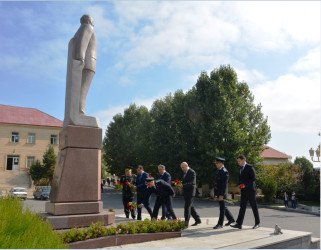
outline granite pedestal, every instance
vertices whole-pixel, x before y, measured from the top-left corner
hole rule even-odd
[[[114,213],[103,211],[103,204],[100,200],[101,196],[101,153],[100,149],[102,145],[102,128],[97,128],[73,126],[68,126],[60,132],[60,150],[55,168],[54,176],[50,196],[50,202],[46,203],[45,210],[48,214],[40,214],[45,218],[57,229],[88,226],[93,223],[100,221],[105,225],[109,225],[114,223]]]

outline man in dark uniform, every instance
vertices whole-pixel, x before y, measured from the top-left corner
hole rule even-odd
[[[217,225],[212,229],[218,229],[223,227],[224,215],[225,215],[228,220],[228,221],[229,222],[224,225],[229,225],[235,221],[233,216],[229,210],[225,205],[224,199],[225,199],[228,192],[228,184],[229,174],[227,170],[224,165],[224,163],[225,159],[218,157],[216,157],[216,161],[215,163],[217,168],[216,175],[215,196],[218,198],[220,207],[220,212],[219,219]]]
[[[182,183],[185,202],[184,208],[185,226],[188,227],[189,221],[191,214],[195,221],[195,223],[191,226],[195,226],[201,223],[201,221],[200,217],[197,213],[193,205],[194,198],[196,193],[196,175],[195,171],[190,168],[189,167],[187,163],[188,162],[182,162],[180,166],[181,168],[184,173]]]
[[[248,200],[249,201],[255,218],[255,224],[252,229],[256,229],[260,227],[260,221],[256,200],[256,188],[255,179],[256,179],[254,167],[246,163],[246,159],[244,155],[239,155],[237,158],[238,164],[241,168],[240,167],[239,182],[239,189],[241,189],[241,200],[239,214],[235,224],[230,226],[235,228],[242,229],[242,224],[243,222],[247,204]]]
[[[123,184],[122,194],[122,198],[124,209],[124,213],[125,211],[126,218],[129,218],[129,213],[131,213],[131,217],[134,219],[136,218],[135,209],[132,209],[130,212],[130,209],[128,205],[129,202],[133,202],[134,194],[134,190],[133,192],[132,186],[135,185],[135,176],[132,175],[132,167],[127,167],[125,170],[125,175],[122,175],[120,179],[120,183]]]
[[[171,175],[165,170],[165,166],[163,165],[159,165],[158,168],[159,175],[158,176],[158,180],[163,180],[169,184],[170,186],[171,184]],[[166,206],[163,202],[162,207],[162,215],[161,220],[165,220],[165,218],[172,220],[170,219],[172,219],[169,213],[167,211]]]
[[[165,204],[166,207],[168,212],[173,219],[177,218],[173,210],[172,203],[172,197],[175,197],[175,193],[171,186],[166,182],[164,180],[160,180],[154,181],[154,178],[146,178],[146,184],[149,192],[151,193],[155,193],[157,197],[155,203],[152,217],[153,219],[157,219],[159,209],[162,204]]]
[[[145,182],[146,178],[150,177],[148,176],[150,175],[146,172],[144,172],[143,166],[139,165],[138,164],[137,171],[136,184],[135,188],[137,191],[137,206],[138,204],[137,213],[137,220],[141,220],[142,219],[141,215],[142,211],[142,206],[144,206],[147,210],[151,217],[152,217],[152,210],[150,207],[150,194],[147,189]]]

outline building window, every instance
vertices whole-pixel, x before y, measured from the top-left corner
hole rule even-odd
[[[35,159],[35,157],[27,157],[27,168],[31,168],[29,167],[34,163]]]
[[[17,132],[12,132],[11,141],[12,142],[19,142],[19,133]]]
[[[29,133],[28,136],[28,143],[35,143],[35,134]]]
[[[50,142],[52,144],[56,145],[57,143],[57,135],[51,135]]]

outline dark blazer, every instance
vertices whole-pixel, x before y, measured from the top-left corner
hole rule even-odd
[[[252,165],[246,164],[243,171],[239,175],[239,181],[238,185],[243,184],[245,185],[245,188],[241,190],[247,192],[252,191],[256,191],[256,186],[255,182],[256,176],[255,171]]]
[[[146,172],[144,172],[140,175],[137,175],[136,179],[137,195],[137,196],[142,197],[147,193],[148,193],[147,188],[145,183],[145,179],[149,177],[149,174]],[[141,176],[141,179],[140,177]]]
[[[194,197],[196,193],[196,174],[194,170],[190,168],[189,169],[186,174],[185,177],[183,175],[183,179],[182,183],[183,187],[184,197]]]
[[[155,182],[155,186],[152,188],[148,188],[148,189],[151,193],[155,193],[158,196],[162,198],[164,197],[171,196],[174,194],[174,190],[172,189],[171,185],[166,182],[163,180],[156,180]]]
[[[224,199],[228,191],[228,184],[229,174],[226,168],[223,166],[221,169],[216,171],[216,179],[215,192],[215,196],[224,196]]]
[[[164,174],[163,175],[159,174],[158,176],[158,180],[163,180],[169,184],[171,184],[171,176],[168,172],[164,172]]]

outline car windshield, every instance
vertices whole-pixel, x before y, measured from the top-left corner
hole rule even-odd
[[[25,189],[13,189],[13,192],[26,192]]]
[[[50,191],[50,188],[42,188],[42,192],[47,193],[51,192]]]

